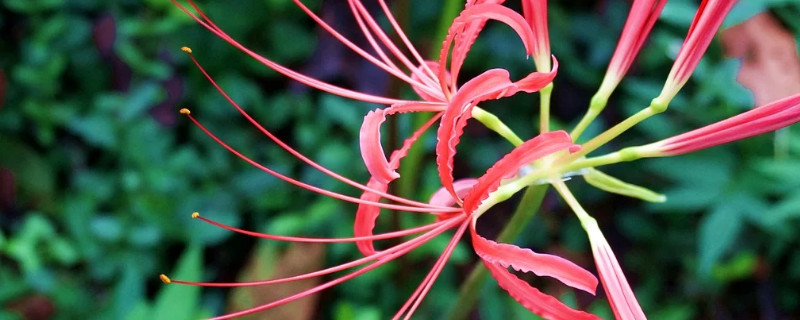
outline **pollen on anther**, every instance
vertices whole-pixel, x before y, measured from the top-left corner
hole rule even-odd
[[[162,282],[166,284],[170,284],[171,283],[171,279],[167,276],[161,273],[159,277]]]
[[[195,219],[199,217],[200,216],[199,212],[193,212],[191,215],[192,219]]]
[[[191,48],[187,46],[183,46],[182,48],[181,46],[181,50],[186,53],[190,54],[192,53],[192,49]]]
[[[188,115],[192,112],[187,108],[182,108],[179,110],[180,114],[187,115]]]

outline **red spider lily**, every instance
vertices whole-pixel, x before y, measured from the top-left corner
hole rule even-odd
[[[416,309],[440,272],[467,227],[471,226],[476,251],[492,269],[502,286],[533,312],[549,317],[567,319],[577,316],[586,319],[595,317],[569,307],[521,282],[499,266],[510,266],[516,269],[558,279],[568,285],[593,294],[598,280],[590,273],[560,257],[535,253],[515,246],[496,243],[479,236],[475,231],[477,203],[475,193],[483,200],[499,186],[501,178],[512,175],[525,165],[557,151],[576,148],[564,131],[549,133],[536,137],[521,145],[474,183],[454,182],[452,176],[452,160],[458,140],[475,105],[482,101],[510,96],[520,91],[534,92],[551,83],[558,65],[543,73],[535,72],[517,81],[511,81],[507,71],[499,69],[490,70],[467,82],[459,88],[456,84],[461,66],[473,42],[488,20],[496,20],[511,26],[522,39],[528,55],[540,56],[549,50],[545,41],[538,40],[531,28],[536,19],[526,19],[517,13],[498,4],[472,1],[454,21],[447,38],[438,64],[421,59],[397,26],[384,2],[380,2],[391,22],[417,61],[413,64],[378,26],[359,1],[348,1],[357,21],[378,57],[372,56],[336,32],[298,1],[297,5],[335,37],[371,62],[410,84],[424,101],[410,101],[365,94],[325,83],[288,69],[247,49],[217,27],[193,2],[188,1],[195,13],[177,3],[180,8],[213,33],[271,68],[305,84],[337,95],[370,102],[390,104],[389,108],[372,111],[366,116],[361,131],[362,156],[372,177],[365,186],[328,170],[287,145],[258,123],[236,104],[191,55],[191,49],[184,49],[204,75],[238,112],[278,145],[309,165],[364,192],[358,199],[316,187],[276,172],[250,158],[224,142],[193,117],[187,108],[180,110],[207,135],[234,154],[262,170],[290,183],[324,195],[359,204],[354,227],[355,237],[332,239],[293,237],[263,234],[230,227],[194,214],[195,218],[236,232],[274,240],[310,242],[355,242],[366,257],[345,264],[306,274],[283,279],[243,283],[208,283],[174,280],[162,275],[162,280],[169,283],[210,286],[239,286],[264,285],[321,276],[359,266],[364,268],[295,295],[264,305],[218,317],[224,319],[245,315],[289,302],[353,278],[403,255],[449,229],[458,227],[451,241],[428,275],[395,316],[409,318]],[[394,171],[411,146],[423,132],[441,118],[438,149],[446,153],[438,158],[444,187],[449,193],[440,192],[427,204],[386,194],[389,183],[399,176]],[[380,145],[380,126],[387,115],[405,112],[433,112],[437,113],[411,136],[387,160]],[[374,235],[372,231],[381,208],[405,211],[428,212],[438,217],[436,221],[421,227]],[[372,241],[418,234],[422,234],[401,244],[379,251],[373,249]],[[472,199],[470,211],[450,207],[464,198]],[[382,46],[408,70],[409,76],[382,50]],[[398,204],[381,204],[382,197]],[[532,303],[530,294],[535,294],[536,299]],[[452,56],[448,59],[452,44]]]
[[[270,240],[305,242],[353,242],[365,257],[344,264],[305,274],[279,279],[240,283],[208,283],[162,278],[166,283],[228,287],[266,285],[324,276],[358,267],[362,268],[315,287],[270,303],[215,318],[226,319],[249,314],[287,303],[351,279],[398,258],[451,229],[455,229],[453,236],[429,272],[394,317],[408,319],[416,310],[442,270],[460,239],[469,230],[474,250],[502,288],[529,311],[549,319],[598,319],[593,315],[573,309],[516,277],[508,268],[554,278],[571,287],[594,294],[599,281],[591,273],[563,258],[485,239],[476,232],[477,219],[492,206],[525,187],[544,182],[553,184],[581,221],[590,241],[598,272],[612,309],[617,319],[645,319],[644,314],[615,256],[596,223],[580,206],[562,181],[563,177],[596,167],[639,157],[677,155],[766,132],[800,121],[800,96],[794,96],[715,124],[649,145],[631,148],[596,158],[584,158],[587,154],[650,115],[626,121],[580,146],[564,131],[547,132],[547,125],[542,125],[542,134],[523,142],[520,138],[515,148],[492,166],[480,178],[455,180],[452,165],[467,121],[476,116],[477,105],[485,101],[550,89],[558,68],[558,61],[551,57],[547,32],[546,0],[523,0],[523,15],[501,5],[503,0],[468,0],[464,9],[449,28],[437,61],[424,60],[399,27],[384,0],[377,1],[401,44],[394,43],[359,0],[348,0],[348,4],[373,54],[358,46],[332,28],[298,0],[293,0],[295,4],[335,38],[368,61],[410,85],[421,99],[409,100],[362,93],[323,82],[291,70],[248,49],[228,35],[190,0],[191,9],[170,0],[208,30],[265,65],[290,78],[326,92],[353,99],[386,105],[367,114],[360,130],[360,152],[371,179],[364,185],[342,176],[311,160],[276,137],[236,104],[191,55],[191,50],[184,48],[198,68],[235,109],[260,131],[279,146],[308,165],[363,192],[358,198],[320,188],[279,173],[259,163],[218,138],[185,109],[180,110],[206,134],[236,156],[264,171],[301,188],[358,205],[354,223],[354,238],[311,238],[263,234],[231,227],[195,214],[194,218],[236,232]],[[489,20],[497,21],[512,28],[520,38],[528,56],[533,55],[536,71],[514,81],[505,69],[492,69],[459,83],[459,74],[472,45]],[[690,76],[734,1],[706,0],[700,6],[661,95],[652,103],[662,111]],[[387,193],[390,183],[400,176],[396,171],[409,149],[423,133],[437,123],[436,166],[442,188],[425,203]],[[631,65],[666,2],[661,0],[635,0],[599,93],[610,94]],[[387,116],[412,112],[432,112],[432,117],[403,142],[402,146],[387,157],[381,144],[380,128]],[[379,234],[372,234],[382,209],[429,214],[434,220],[423,226]],[[651,191],[609,178],[596,183],[614,183],[610,189],[631,196]],[[374,241],[411,236],[402,243],[380,250],[375,250]],[[587,125],[593,118],[585,118],[577,126]]]

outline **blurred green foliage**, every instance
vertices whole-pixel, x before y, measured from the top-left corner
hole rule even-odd
[[[274,73],[208,33],[167,0],[123,1],[3,0],[0,9],[0,93],[0,190],[11,190],[0,197],[0,319],[127,319],[192,319],[224,312],[229,291],[162,285],[157,276],[162,272],[181,279],[231,281],[258,245],[282,249],[284,244],[258,241],[190,220],[192,210],[236,227],[293,235],[345,236],[351,233],[354,206],[296,189],[238,160],[176,114],[185,105],[225,141],[280,172],[335,191],[358,195],[279,150],[236,113],[179,51],[181,45],[193,46],[196,57],[230,95],[268,128],[313,159],[338,172],[361,181],[366,179],[356,142],[362,117],[372,106],[306,90]],[[608,235],[644,308],[653,319],[800,318],[800,237],[796,231],[800,225],[800,132],[790,129],[677,158],[648,160],[611,166],[608,173],[667,194],[668,203],[648,204],[601,193],[577,181],[571,184]],[[396,85],[334,45],[288,0],[208,1],[200,5],[234,38],[276,61],[349,87],[380,92]],[[556,85],[553,111],[564,127],[577,121],[602,77],[628,10],[625,0],[550,2],[551,45],[562,66]],[[614,148],[653,141],[731,116],[753,106],[749,93],[734,81],[740,62],[725,58],[714,44],[685,90],[675,99],[670,110],[612,144]],[[394,263],[324,293],[315,315],[325,319],[386,319],[407,298],[447,242],[442,237]],[[637,63],[590,134],[635,112],[657,95],[693,15],[694,1],[674,0],[669,3]],[[588,244],[575,219],[553,197],[518,242],[541,251],[569,252],[590,267]],[[489,24],[468,58],[465,77],[492,67],[505,67],[517,76],[532,69],[516,37],[509,29]],[[478,175],[511,147],[481,127],[468,127],[456,164],[459,176]],[[415,317],[434,320],[450,307],[459,284],[475,259],[466,247],[458,250]],[[433,52],[439,7],[434,1],[412,1],[404,18],[411,38],[426,52]],[[524,138],[534,135],[536,110],[533,96],[520,95],[486,105]],[[742,1],[725,24],[732,25],[766,9],[778,16],[795,35],[800,34],[800,5],[790,0]],[[475,319],[527,319],[530,314],[494,285],[485,287]],[[611,318],[604,300],[564,291],[563,300]],[[353,245],[329,245],[325,265],[338,264],[359,257]],[[435,171],[428,164],[421,171],[416,197],[424,200],[438,187]],[[499,230],[513,206],[501,206],[485,219],[488,235]],[[348,12],[332,3],[310,5],[350,27]],[[386,217],[381,229],[415,224],[417,216]],[[410,118],[399,117],[391,145],[410,132]],[[561,292],[551,283],[533,280],[548,292]],[[775,156],[777,142],[789,148]],[[432,147],[435,137],[427,136],[424,144]]]

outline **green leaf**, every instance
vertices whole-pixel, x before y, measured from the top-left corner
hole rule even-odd
[[[10,169],[15,174],[15,180],[18,184],[20,188],[20,192],[24,199],[42,201],[46,203],[53,199],[54,183],[55,177],[51,165],[46,159],[29,147],[20,143],[15,142],[15,139],[0,135],[0,150],[5,154],[14,156],[4,156],[0,157],[0,166]]]
[[[752,276],[758,264],[759,257],[755,254],[751,252],[743,252],[738,254],[729,261],[728,262],[716,265],[713,269],[713,277],[724,282],[729,282],[746,278]]]
[[[152,308],[144,301],[139,301],[132,309],[127,315],[128,316],[123,319],[128,320],[153,319],[157,319],[152,317]]]
[[[329,121],[349,130],[352,133],[357,133],[361,125],[363,118],[367,112],[366,104],[353,102],[354,101],[328,94],[321,97],[319,111],[325,121]]]
[[[707,215],[702,220],[700,226],[698,244],[699,248],[699,265],[698,270],[701,277],[708,278],[711,274],[712,269],[716,264],[731,248],[735,243],[743,227],[743,222],[740,202],[729,198],[728,201],[722,201]]]

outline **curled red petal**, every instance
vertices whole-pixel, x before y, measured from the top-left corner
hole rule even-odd
[[[511,267],[518,271],[532,272],[539,276],[548,276],[556,279],[569,286],[594,294],[598,283],[597,278],[588,271],[568,260],[554,255],[536,253],[529,249],[524,249],[514,245],[494,242],[481,236],[476,232],[474,222],[471,229],[472,243],[476,253],[485,261],[497,264],[505,268]]]
[[[399,177],[398,173],[390,167],[381,145],[380,125],[386,120],[385,110],[381,109],[368,112],[365,117],[360,132],[360,144],[361,154],[368,171],[374,180],[383,183],[387,183]]]
[[[456,151],[456,147],[460,141],[460,137],[467,122],[471,117],[472,110],[479,102],[491,99],[510,96],[521,90],[532,92],[540,89],[552,81],[557,71],[555,67],[551,72],[545,73],[535,72],[525,78],[521,85],[511,82],[508,71],[501,69],[491,69],[475,77],[463,85],[450,101],[442,118],[437,134],[437,144],[436,148],[438,173],[443,186],[456,198],[456,193],[452,186],[453,178],[452,174],[453,168],[453,161]]]
[[[520,303],[524,307],[533,313],[547,319],[554,320],[599,320],[600,318],[594,315],[581,311],[573,309],[551,296],[543,293],[517,277],[499,264],[490,262],[483,260],[484,264],[491,274],[497,281],[499,286],[508,292],[510,296]]]
[[[515,82],[515,86],[519,87],[519,90],[527,93],[531,93],[536,92],[540,90],[552,82],[558,70],[559,65],[557,59],[552,56],[553,64],[550,72],[533,72],[521,79]]]
[[[364,204],[359,204],[354,221],[354,234],[356,237],[371,236],[375,226],[376,221],[380,213],[380,207]],[[367,255],[371,255],[375,253],[373,241],[369,240],[365,240],[363,241],[356,241],[357,247],[362,254]],[[384,192],[388,191],[388,183],[381,183],[374,179],[370,179],[366,186]],[[361,199],[372,201],[378,201],[382,198],[377,194],[369,192],[362,193]]]
[[[581,146],[572,143],[570,136],[564,130],[560,130],[541,134],[525,142],[507,154],[492,166],[478,181],[469,194],[465,197],[463,207],[466,213],[470,214],[493,192],[498,188],[503,177],[507,176],[512,172],[516,172],[521,167],[552,153],[565,150],[572,152],[577,151]]]
[[[436,148],[438,172],[442,184],[453,196],[458,197],[452,185],[453,181],[452,171],[456,145],[460,142],[460,138],[467,120],[471,117],[471,112],[477,102],[488,93],[506,89],[511,85],[508,72],[502,69],[493,69],[487,71],[467,82],[451,100],[442,118],[437,134],[438,141]]]
[[[376,221],[380,213],[380,207],[366,203],[360,203],[357,209],[354,226],[354,235],[357,237],[363,237],[372,236]],[[441,117],[441,111],[425,123],[419,128],[408,138],[404,142],[402,146],[391,154],[390,159],[387,163],[388,170],[395,170],[399,165],[399,161],[406,156],[409,149],[427,129]],[[444,107],[440,105],[420,103],[415,104],[397,105],[389,108],[391,113],[400,112],[406,112],[414,110],[424,111],[430,111],[439,110]],[[372,240],[356,241],[358,249],[365,255],[371,255],[375,252]],[[384,182],[372,177],[367,184],[368,187],[385,193],[388,189],[389,180]],[[372,202],[377,202],[381,199],[380,195],[369,191],[365,191],[360,198]],[[382,150],[379,154],[383,155]]]
[[[450,206],[455,205],[456,201],[450,193],[443,186],[433,194],[430,199],[428,203],[432,205],[441,206]],[[460,179],[454,182],[453,185],[455,191],[459,198],[461,198],[467,194],[472,188],[478,180],[473,178],[468,178],[466,179]]]
[[[478,4],[468,5],[454,21],[450,27],[440,52],[439,67],[439,78],[444,80],[447,58],[450,57],[450,72],[454,80],[457,80],[460,69],[471,47],[487,20],[491,19],[507,24],[518,34],[525,47],[527,55],[531,55],[535,46],[534,34],[527,22],[520,14],[504,6],[494,3],[483,2]],[[452,56],[448,55],[452,43],[453,45]]]
[[[361,127],[359,140],[361,155],[367,168],[372,178],[382,183],[388,183],[398,178],[399,174],[395,171],[399,165],[390,165],[384,153],[381,143],[380,126],[386,119],[387,115],[398,113],[429,111],[442,111],[445,105],[438,103],[434,103],[414,102],[416,103],[397,104],[385,109],[377,109],[369,112],[365,117]]]

